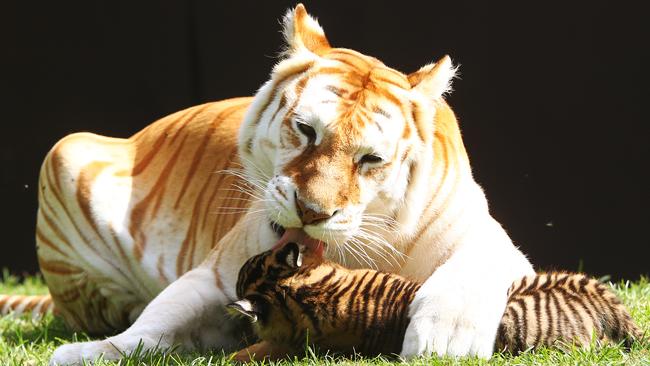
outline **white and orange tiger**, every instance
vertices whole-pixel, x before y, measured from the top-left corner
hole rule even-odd
[[[100,356],[112,360],[132,351],[141,341],[145,349],[178,345],[183,349],[212,348],[232,349],[239,343],[239,325],[224,314],[223,306],[236,299],[235,287],[238,271],[247,258],[289,240],[298,241],[349,267],[376,267],[423,283],[410,308],[411,322],[406,332],[402,353],[406,357],[429,353],[490,356],[509,287],[515,279],[533,273],[531,265],[489,213],[484,193],[473,178],[456,119],[443,97],[455,72],[448,56],[407,76],[372,58],[349,49],[331,48],[319,24],[299,5],[284,17],[284,34],[288,46],[285,54],[254,98],[239,98],[197,106],[157,121],[129,139],[108,138],[87,133],[73,134],[60,141],[47,156],[41,171],[37,236],[39,262],[57,311],[73,328],[100,334],[120,329],[124,332],[103,340],[63,345],[52,355],[51,364],[73,364]]]

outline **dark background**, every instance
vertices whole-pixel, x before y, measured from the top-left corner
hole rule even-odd
[[[399,1],[306,2],[307,10],[318,18],[332,45],[352,48],[378,58],[401,71],[409,72],[448,53],[462,68],[449,100],[458,115],[476,177],[488,195],[492,212],[539,268],[578,269],[580,261],[588,273],[633,279],[649,272],[649,177],[648,58],[644,55],[650,41],[647,12],[620,3],[599,1],[503,4]],[[293,2],[272,1],[248,2],[182,1],[30,2],[4,2],[0,11],[0,101],[2,126],[0,195],[3,208],[0,265],[17,273],[37,271],[34,243],[38,169],[45,154],[58,139],[71,132],[86,131],[125,138],[158,118],[193,104],[251,94],[265,81],[281,46],[279,19]]]

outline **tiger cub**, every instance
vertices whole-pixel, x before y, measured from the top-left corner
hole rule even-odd
[[[508,301],[498,329],[495,347],[497,351],[504,350],[518,352],[534,346],[549,346],[561,339],[585,346],[590,344],[594,335],[600,342],[619,341],[624,340],[627,347],[632,340],[641,338],[642,334],[631,318],[626,308],[612,291],[605,285],[582,274],[559,272],[551,272],[528,276],[514,282],[508,292]]]
[[[355,353],[370,356],[400,353],[406,328],[409,322],[408,309],[420,285],[393,274],[366,269],[352,270],[333,263],[302,254],[297,244],[290,243],[281,248],[265,252],[250,258],[240,270],[236,289],[239,300],[228,305],[230,312],[248,317],[253,321],[255,332],[262,342],[241,351],[234,358],[241,361],[281,358],[303,350],[306,342],[319,348],[349,354]],[[615,341],[630,340],[641,335],[625,308],[612,292],[605,286],[580,274],[550,273],[524,278],[511,285],[507,307],[499,327],[495,349],[519,352],[532,346],[549,345],[560,339],[573,340],[582,345],[588,345],[594,333],[599,339]]]

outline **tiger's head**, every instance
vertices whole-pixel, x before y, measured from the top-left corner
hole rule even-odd
[[[442,96],[449,89],[455,70],[447,56],[408,75],[386,66],[381,61],[349,49],[331,47],[321,27],[306,11],[301,4],[284,16],[284,36],[288,45],[283,58],[273,69],[270,80],[259,89],[244,119],[239,136],[239,153],[247,175],[254,186],[261,188],[269,219],[285,228],[301,228],[310,236],[333,247],[364,234],[363,224],[390,217],[406,236],[415,229],[423,205],[422,192],[430,188],[426,186],[433,159],[434,117],[437,107],[443,103]]]

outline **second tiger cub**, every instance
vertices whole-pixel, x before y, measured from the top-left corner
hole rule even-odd
[[[232,312],[245,315],[254,321],[254,329],[261,342],[239,352],[235,358],[241,361],[282,358],[303,351],[306,342],[321,349],[372,356],[380,354],[399,354],[408,322],[408,307],[420,285],[393,274],[370,270],[351,270],[313,256],[303,256],[297,244],[289,243],[282,248],[262,253],[249,259],[240,270],[237,286],[238,301],[228,305]],[[509,291],[507,307],[498,330],[495,349],[519,352],[532,346],[549,345],[561,339],[583,345],[588,345],[594,335],[604,341],[632,340],[641,336],[641,332],[633,322],[624,306],[605,285],[579,274],[549,273],[524,278],[514,283]]]

